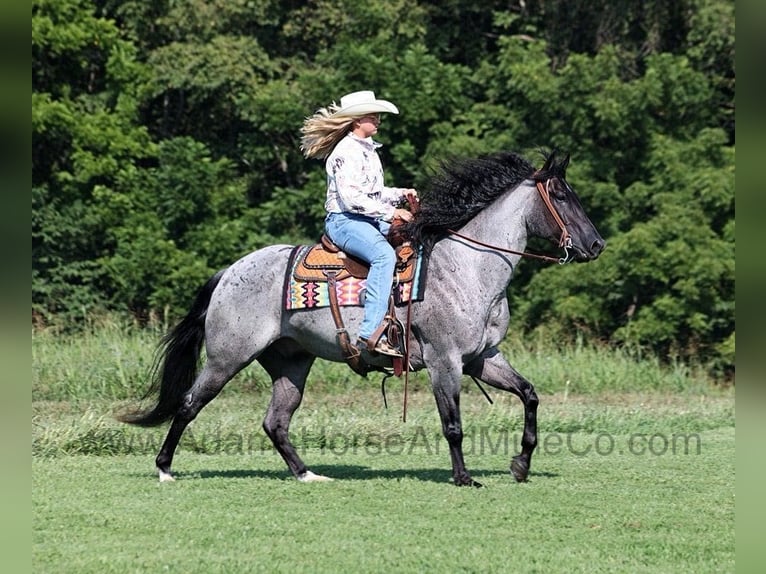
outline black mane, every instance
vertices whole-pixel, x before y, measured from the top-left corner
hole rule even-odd
[[[458,229],[510,188],[515,188],[528,178],[543,179],[554,176],[563,177],[568,158],[556,165],[554,158],[555,152],[542,154],[546,157],[545,167],[538,172],[528,160],[513,152],[500,152],[471,159],[461,159],[442,162],[439,168],[432,176],[427,186],[420,191],[420,212],[414,220],[405,227],[405,234],[417,245],[430,246],[450,229]]]

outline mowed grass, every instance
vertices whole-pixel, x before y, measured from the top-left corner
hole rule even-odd
[[[481,490],[449,486],[444,456],[416,449],[405,454],[369,454],[362,450],[342,456],[307,452],[315,470],[337,478],[331,483],[302,484],[287,477],[281,461],[272,456],[215,455],[185,454],[177,482],[159,485],[146,456],[78,456],[33,461],[33,571],[38,572],[370,572],[507,572],[734,572],[734,519],[733,430],[702,432],[702,454],[642,458],[627,454],[598,455],[540,454],[528,484],[515,484],[505,470],[507,457],[496,454],[469,458],[475,476],[486,485]],[[582,434],[575,438],[585,444],[593,438]]]
[[[295,442],[309,467],[336,480],[326,483],[301,484],[289,475],[280,457],[256,436],[263,410],[236,395],[215,400],[194,424],[175,459],[176,482],[159,484],[153,465],[155,450],[166,429],[127,429],[121,448],[130,455],[67,454],[64,449],[33,457],[33,571],[38,572],[345,572],[670,572],[734,572],[734,442],[733,397],[615,396],[596,398],[543,396],[540,443],[528,484],[517,484],[508,473],[509,458],[517,452],[520,409],[499,396],[491,407],[477,392],[468,392],[465,401],[467,465],[484,489],[451,486],[449,456],[430,397],[420,392],[410,397],[410,417],[402,424],[399,403],[385,412],[372,392],[361,390],[349,395],[306,397],[306,412],[296,416]],[[90,420],[102,431],[82,435],[95,453],[98,441],[114,441],[118,430],[89,412],[81,417],[72,412],[61,418],[62,427],[85,427]],[[324,447],[310,446],[324,436]],[[507,429],[497,422],[502,411]]]
[[[539,444],[528,483],[516,484],[508,471],[510,458],[518,452],[523,408],[515,397],[489,390],[495,404],[489,405],[473,383],[466,380],[462,401],[467,466],[484,489],[452,487],[449,454],[424,374],[412,376],[407,421],[402,423],[402,381],[388,381],[388,410],[383,407],[378,378],[361,379],[342,366],[320,364],[312,375],[303,405],[294,418],[292,438],[311,470],[335,478],[334,482],[303,484],[293,479],[259,427],[269,398],[260,370],[252,369],[231,383],[200,415],[183,438],[174,463],[177,482],[159,484],[152,461],[167,429],[140,429],[116,423],[112,415],[142,393],[151,352],[148,340],[127,331],[62,342],[55,338],[33,340],[32,466],[33,539],[32,570],[36,572],[609,572],[734,572],[734,495],[735,399],[733,389],[715,387],[679,365],[669,370],[652,360],[637,362],[589,348],[563,349],[558,355],[514,346],[515,365],[535,382],[541,399]]]

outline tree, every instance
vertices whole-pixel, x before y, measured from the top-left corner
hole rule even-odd
[[[59,314],[65,317],[81,317],[91,309],[104,306],[106,301],[98,285],[104,273],[97,260],[112,247],[104,237],[110,224],[118,214],[105,209],[98,199],[99,190],[109,188],[122,173],[129,172],[151,157],[153,147],[144,128],[135,124],[137,88],[144,73],[131,44],[123,40],[113,21],[95,16],[92,6],[84,0],[34,1],[32,16],[33,93],[32,102],[32,241],[33,259],[32,298],[33,312],[39,317]]]

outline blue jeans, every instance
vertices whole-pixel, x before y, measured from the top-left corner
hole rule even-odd
[[[391,292],[393,275],[396,261],[395,251],[386,238],[391,223],[357,214],[345,213],[329,213],[325,222],[325,232],[332,241],[345,252],[361,259],[370,264],[370,270],[368,275],[364,308],[364,317],[359,330],[359,337],[369,338],[383,321],[388,309],[388,299]]]

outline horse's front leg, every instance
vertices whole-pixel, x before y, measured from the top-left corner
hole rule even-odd
[[[459,400],[460,390],[460,371],[430,371],[430,376],[433,390],[441,420],[443,433],[449,445],[453,474],[454,484],[458,486],[470,486],[481,487],[481,484],[472,479],[466,468],[462,448],[463,434],[461,420]]]
[[[510,469],[515,479],[520,482],[526,481],[528,476],[533,452],[537,445],[537,410],[539,399],[532,384],[513,368],[496,348],[491,348],[465,366],[464,370],[465,374],[475,377],[494,387],[510,392],[520,398],[524,407],[524,428],[521,442],[522,452],[512,458]]]

